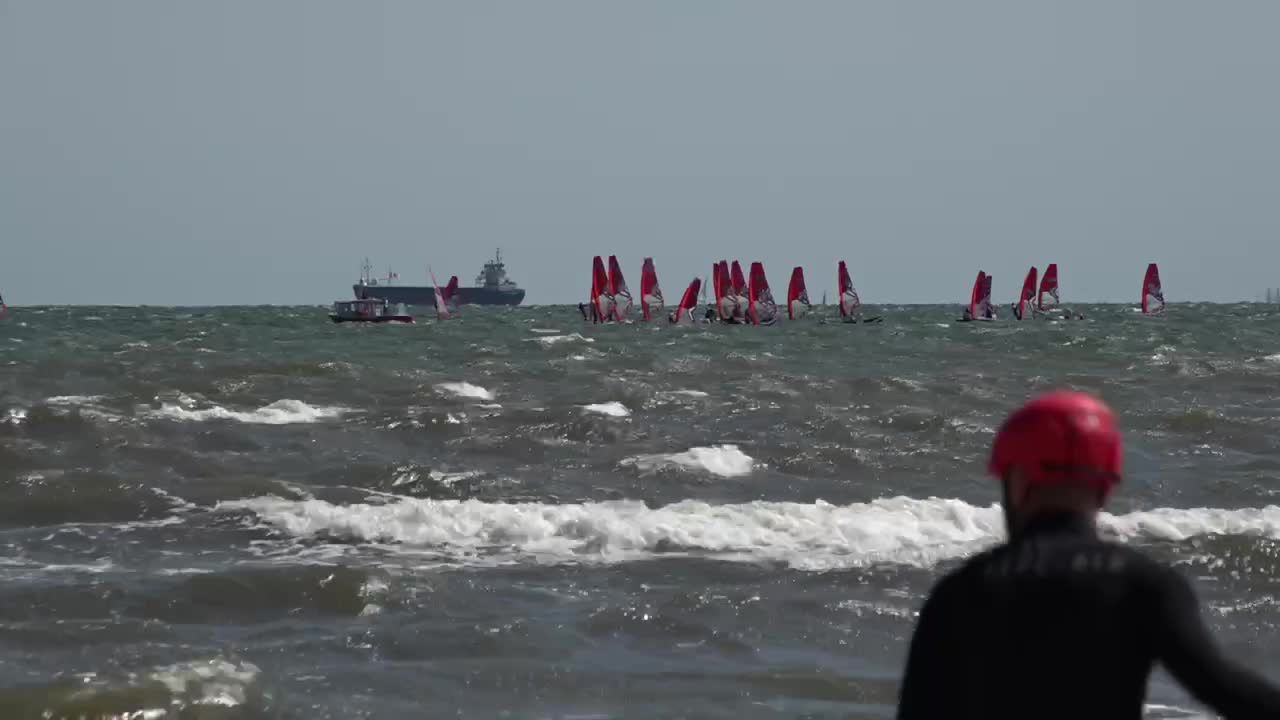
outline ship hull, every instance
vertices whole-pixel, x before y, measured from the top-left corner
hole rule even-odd
[[[435,308],[434,287],[423,287],[388,285],[361,285],[357,284],[352,286],[356,297],[361,297],[361,293],[370,298],[384,299],[393,304],[400,303],[411,306]],[[486,305],[515,306],[521,304],[525,296],[525,290],[519,289],[510,291],[496,290],[479,287],[458,287],[457,292],[457,301],[459,305]]]

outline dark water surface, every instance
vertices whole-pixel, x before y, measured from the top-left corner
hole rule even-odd
[[[584,327],[575,308],[467,309],[458,320],[412,326],[333,326],[321,308],[17,308],[0,329],[0,716],[287,718],[887,717],[891,714],[914,611],[937,574],[1003,535],[995,488],[981,471],[999,419],[1032,392],[1062,385],[1099,392],[1119,410],[1128,435],[1128,477],[1105,524],[1108,532],[1178,565],[1195,580],[1215,632],[1229,651],[1280,680],[1280,393],[1280,315],[1262,306],[1179,306],[1155,321],[1118,306],[1085,307],[1086,322],[955,324],[955,307],[885,307],[883,326],[793,323],[770,327]],[[1151,716],[1181,718],[1196,707],[1161,675],[1153,680]]]

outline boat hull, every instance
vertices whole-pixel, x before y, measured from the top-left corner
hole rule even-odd
[[[370,298],[384,299],[393,304],[400,303],[410,306],[435,308],[435,287],[425,287],[390,285],[365,285],[355,284],[352,289],[357,299],[363,295]],[[516,306],[521,304],[525,296],[524,289],[508,290],[497,290],[479,287],[458,287],[455,301],[459,305],[479,305]]]
[[[375,317],[348,317],[332,314],[329,315],[330,319],[335,323],[351,322],[364,323],[407,323],[411,324],[415,322],[412,316],[403,316],[395,315]]]

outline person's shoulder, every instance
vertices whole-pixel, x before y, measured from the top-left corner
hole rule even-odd
[[[1001,544],[970,557],[958,566],[945,573],[939,581],[934,586],[934,594],[946,594],[960,591],[961,587],[969,586],[986,574],[986,569],[999,559],[1007,551],[1008,545]]]
[[[1135,583],[1141,588],[1150,591],[1163,592],[1172,587],[1181,588],[1190,588],[1190,582],[1178,569],[1153,557],[1142,551],[1116,542],[1107,541],[1101,544],[1107,549],[1108,555],[1107,569],[1113,572],[1119,572]]]

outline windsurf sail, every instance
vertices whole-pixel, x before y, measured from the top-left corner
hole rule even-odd
[[[613,319],[619,322],[625,321],[630,313],[633,302],[632,297],[628,289],[619,263],[616,256],[610,255],[609,260],[609,284],[610,292],[613,297],[614,308],[613,313]]]
[[[993,275],[985,275],[981,303],[982,317],[993,320],[996,316],[996,309],[992,301],[992,293]]]
[[[775,323],[777,317],[777,309],[776,302],[771,293],[762,263],[757,261],[752,263],[750,267],[750,280],[748,292],[749,301],[748,310],[751,322],[756,325]]]
[[[749,287],[739,262],[735,259],[730,266],[732,292],[735,302],[734,317],[741,321],[746,321],[749,302]]]
[[[1147,314],[1162,314],[1165,309],[1165,302],[1162,290],[1162,286],[1157,263],[1150,263],[1144,277],[1142,293],[1142,313]]]
[[[811,310],[811,304],[808,296],[802,267],[794,267],[788,287],[787,302],[789,320],[795,320],[803,317]]]
[[[606,322],[612,318],[614,301],[602,258],[596,255],[593,259],[593,265],[591,295],[591,303],[594,313],[593,322]]]
[[[722,259],[713,269],[713,277],[715,281],[714,293],[718,317],[723,321],[731,320],[734,316],[737,305],[737,302],[732,290],[732,282],[728,262]]]
[[[857,291],[854,287],[845,261],[841,260],[838,265],[838,291],[840,316],[844,319],[853,320],[856,316],[861,304]]]
[[[446,307],[451,315],[455,315],[458,313],[459,301],[459,292],[458,294],[459,282],[456,275],[450,277],[449,282],[443,290],[443,297]]]
[[[968,315],[969,319],[977,319],[982,317],[982,308],[983,293],[986,286],[986,275],[984,271],[979,271],[971,292],[971,300],[968,307]]]
[[[648,322],[654,314],[660,317],[665,304],[658,280],[654,263],[652,258],[645,258],[642,265],[641,284],[641,296],[643,317]]]
[[[1033,301],[1037,289],[1038,271],[1036,267],[1032,265],[1025,279],[1018,299],[1014,307],[1014,315],[1019,320],[1026,319],[1027,315],[1033,310]]]
[[[445,320],[451,318],[450,314],[446,294],[440,287],[433,272],[429,269],[434,291],[434,303],[438,320]]]
[[[670,322],[679,323],[686,320],[691,323],[695,322],[694,311],[698,304],[699,293],[703,284],[700,279],[695,277],[686,289],[683,295],[679,305],[672,317]]]
[[[3,299],[2,295],[0,295],[0,320],[7,316],[8,312],[8,308]]]
[[[1051,263],[1047,268],[1041,280],[1036,304],[1038,310],[1043,311],[1051,310],[1059,305],[1060,301],[1058,286],[1058,268],[1056,263]]]

